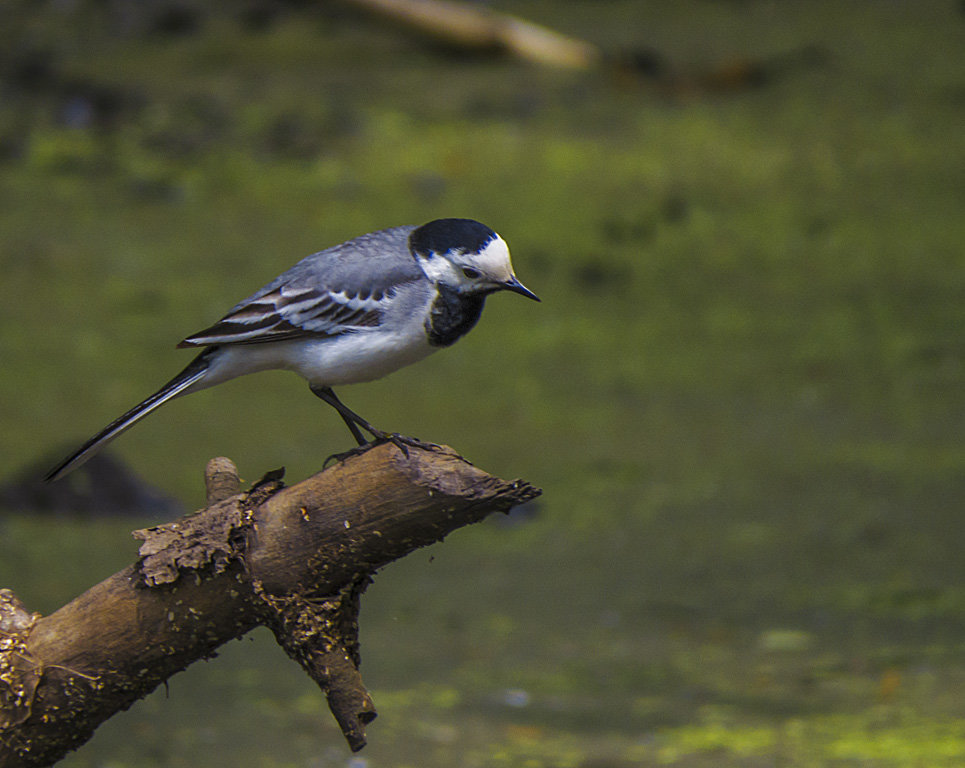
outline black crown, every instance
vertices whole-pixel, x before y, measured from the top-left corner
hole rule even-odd
[[[447,218],[434,220],[419,227],[412,232],[409,239],[410,248],[414,254],[426,258],[433,254],[443,254],[449,251],[458,250],[469,253],[477,253],[498,236],[493,230],[477,221],[469,219]]]

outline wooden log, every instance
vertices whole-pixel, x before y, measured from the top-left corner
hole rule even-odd
[[[365,727],[375,716],[375,707],[359,676],[358,614],[360,597],[376,569],[420,547],[439,541],[453,530],[536,497],[541,492],[523,481],[505,482],[474,467],[450,449],[409,447],[407,456],[390,443],[354,455],[296,485],[284,488],[279,473],[269,475],[248,492],[226,495],[239,487],[235,470],[223,460],[212,460],[208,468],[209,507],[176,522],[134,533],[142,541],[139,560],[47,617],[29,613],[9,591],[0,591],[0,768],[48,766],[89,739],[97,726],[193,662],[211,655],[218,646],[262,624],[271,628],[282,647],[319,684],[353,751],[365,745]]]

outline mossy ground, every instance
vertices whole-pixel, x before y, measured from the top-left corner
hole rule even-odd
[[[483,524],[385,570],[365,598],[362,618],[363,670],[381,711],[362,759],[370,766],[949,766],[965,764],[965,568],[960,548],[965,535],[965,92],[962,81],[965,19],[957,2],[616,2],[517,2],[512,11],[616,47],[651,46],[684,68],[813,48],[822,54],[753,89],[667,95],[645,85],[445,54],[346,14],[300,8],[258,32],[230,12],[207,11],[194,31],[163,35],[83,5],[11,3],[0,31],[7,66],[0,120],[0,261],[5,299],[0,306],[0,461],[8,469],[91,432],[157,387],[188,360],[172,347],[305,254],[364,231],[448,215],[479,217],[509,240],[520,278],[543,297],[542,305],[494,296],[479,327],[456,347],[382,382],[343,391],[346,401],[379,426],[451,444],[487,470],[532,481],[546,490],[533,518],[511,525]],[[72,766],[345,765],[349,757],[317,691],[266,637],[257,634],[110,722],[64,765]],[[115,449],[151,480],[198,506],[206,458],[229,454],[251,479],[280,464],[297,480],[349,442],[343,426],[294,376],[255,376],[179,401],[120,439]],[[27,511],[0,521],[0,584],[14,588],[34,608],[48,611],[133,558],[132,522],[76,523],[35,518]]]

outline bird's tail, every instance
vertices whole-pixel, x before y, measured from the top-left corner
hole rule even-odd
[[[159,407],[201,380],[208,371],[209,361],[213,348],[209,347],[203,351],[182,371],[155,393],[112,422],[47,473],[43,480],[50,482],[58,479],[77,468],[89,459],[109,442]]]

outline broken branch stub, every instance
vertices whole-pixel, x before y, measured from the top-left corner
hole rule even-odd
[[[358,612],[361,595],[376,570],[413,550],[440,540],[457,528],[535,498],[541,492],[523,481],[508,482],[481,472],[449,449],[427,450],[410,446],[407,457],[390,444],[380,445],[290,487],[283,487],[278,472],[268,475],[248,493],[225,495],[238,486],[235,468],[221,460],[208,466],[209,507],[182,520],[135,533],[143,541],[138,562],[102,582],[48,617],[30,614],[11,599],[0,603],[0,768],[49,765],[90,738],[97,726],[194,661],[211,655],[218,646],[260,625],[269,626],[288,655],[297,660],[325,692],[329,706],[353,750],[365,745],[365,727],[375,716],[375,707],[359,676]]]

